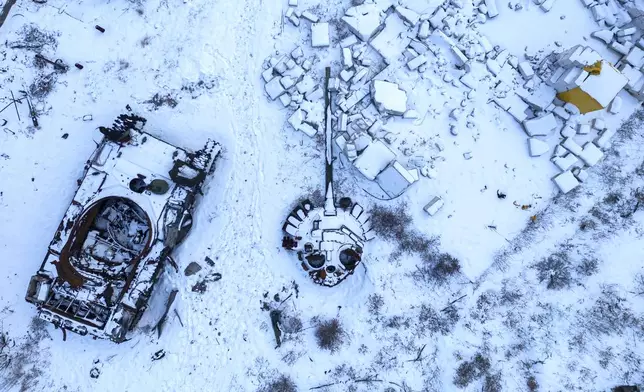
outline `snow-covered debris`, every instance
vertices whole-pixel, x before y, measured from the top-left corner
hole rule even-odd
[[[531,157],[536,157],[546,154],[550,149],[548,143],[536,138],[529,138],[528,141],[529,148],[529,152]]]
[[[564,194],[569,192],[574,189],[580,184],[571,171],[566,171],[553,178],[553,180],[555,183]]]
[[[585,164],[589,166],[593,166],[599,162],[602,158],[604,154],[596,145],[591,142],[589,142],[584,145],[583,149],[578,156]]]
[[[395,9],[396,13],[406,22],[412,26],[415,26],[418,22],[420,18],[420,15],[414,11],[410,9],[400,6],[396,6]]]
[[[387,64],[393,64],[400,58],[403,51],[409,46],[411,39],[407,33],[409,28],[397,13],[390,13],[387,17],[384,24],[384,28],[373,38],[371,39],[370,44],[383,58]]]
[[[557,167],[563,171],[565,171],[569,169],[573,166],[578,163],[578,159],[574,154],[570,153],[563,156],[558,156],[552,159],[552,161]]]
[[[396,154],[383,142],[379,140],[376,140],[363,150],[354,162],[354,166],[368,179],[373,181],[388,165],[396,159]]]
[[[564,139],[564,141],[560,144],[570,152],[578,156],[580,155],[582,151],[582,147],[574,141],[571,137],[568,137]]]
[[[343,66],[346,68],[350,68],[354,65],[352,56],[351,49],[347,47],[343,48],[342,47],[342,52]]]
[[[534,71],[530,63],[525,61],[518,64],[519,70],[525,79],[531,79],[534,75]]]
[[[411,185],[417,181],[412,172],[408,170],[398,161],[393,161],[390,165],[377,176],[375,181],[386,194],[390,197],[397,197],[406,191]]]
[[[433,216],[442,208],[444,204],[444,200],[440,197],[438,196],[433,197],[430,202],[423,208],[425,212],[431,216]]]
[[[622,104],[622,98],[618,96],[614,98],[614,99],[610,105],[609,108],[610,113],[614,114],[618,114],[621,110]]]
[[[371,90],[372,100],[380,112],[395,115],[403,115],[407,109],[407,95],[405,91],[400,89],[397,84],[380,80],[374,80],[371,84]]]
[[[603,41],[607,45],[611,43],[614,37],[614,33],[610,30],[606,29],[602,30],[600,30],[592,33],[591,36],[598,39]]]
[[[315,23],[319,22],[319,17],[315,15],[309,11],[303,11],[301,17],[313,23]]]
[[[265,90],[271,100],[275,100],[285,93],[286,91],[281,82],[281,78],[276,77],[271,80],[265,85]]]
[[[485,4],[487,11],[487,13],[488,17],[493,18],[499,15],[499,14],[497,6],[497,0],[485,0]]]
[[[379,8],[376,4],[368,3],[349,8],[341,19],[355,35],[363,41],[369,41],[380,28],[382,24],[381,19],[381,13]]]
[[[329,23],[323,22],[321,23],[313,23],[311,27],[312,47],[325,47],[330,45],[330,38]]]
[[[549,135],[552,131],[558,127],[557,121],[552,113],[548,113],[548,114],[532,119],[527,120],[523,122],[524,127],[528,135],[532,137],[535,136],[545,136]]]

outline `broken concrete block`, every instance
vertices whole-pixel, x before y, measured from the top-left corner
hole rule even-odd
[[[492,59],[488,59],[486,62],[486,66],[488,70],[489,71],[495,76],[497,76],[501,71],[501,67],[498,62]]]
[[[351,34],[350,35],[341,40],[340,43],[339,42],[341,48],[345,48],[350,47],[355,44],[358,43],[358,39],[355,35]]]
[[[570,171],[565,171],[552,179],[558,187],[564,194],[569,192],[577,187],[580,183]]]
[[[312,61],[308,59],[304,61],[301,66],[305,71],[309,71],[311,69],[312,65]]]
[[[424,20],[421,24],[417,35],[419,39],[425,39],[429,37],[430,29],[430,24],[428,20]]]
[[[444,203],[443,199],[440,197],[436,196],[422,209],[431,216],[433,216],[443,207]]]
[[[530,63],[525,61],[520,63],[519,62],[518,67],[520,72],[525,79],[531,79],[534,75],[534,71]]]
[[[309,124],[305,123],[302,123],[298,129],[300,131],[310,137],[314,137],[316,135],[317,131],[314,127]]]
[[[487,8],[487,14],[489,18],[493,18],[499,15],[498,9],[497,7],[496,0],[485,0],[485,5]]]
[[[373,35],[377,32],[382,24],[381,21],[380,10],[376,4],[368,3],[349,8],[341,19],[355,35],[363,41],[369,41]]]
[[[613,114],[617,114],[621,111],[622,103],[622,98],[618,96],[614,98],[609,107],[609,112]]]
[[[347,131],[348,119],[348,115],[344,112],[340,114],[339,119],[339,130],[342,131]]]
[[[280,77],[276,77],[271,80],[265,85],[265,90],[271,100],[275,100],[285,93],[285,89],[280,82]]]
[[[606,44],[609,45],[612,41],[614,37],[614,33],[612,31],[608,30],[602,30],[591,33],[591,36],[602,41]]]
[[[590,125],[588,124],[580,124],[578,128],[577,133],[581,135],[586,135],[590,133],[591,129]]]
[[[294,49],[291,53],[291,56],[293,59],[297,59],[303,57],[304,54],[302,48],[298,46],[298,47]]]
[[[549,12],[552,8],[556,0],[546,0],[540,4],[540,8],[545,12]]]
[[[406,22],[410,24],[411,26],[415,26],[418,22],[420,18],[420,15],[414,11],[410,9],[400,6],[396,6],[395,9],[396,13]]]
[[[300,25],[300,21],[298,17],[294,14],[293,14],[289,16],[288,19],[293,25],[297,27]]]
[[[564,107],[560,106],[558,106],[554,108],[552,112],[559,117],[564,120],[568,120],[570,117],[570,113],[567,112]]]
[[[585,164],[589,166],[593,166],[599,162],[604,155],[602,151],[594,144],[589,142],[584,145],[582,152],[578,155]]]
[[[303,11],[301,17],[313,23],[317,23],[319,21],[319,17],[315,15],[309,11]]]
[[[595,118],[597,119],[594,119],[592,124],[593,128],[599,131],[601,131],[605,129],[606,127],[604,120],[600,118]]]
[[[531,158],[532,157],[537,157],[542,155],[548,152],[550,149],[549,145],[545,142],[536,138],[529,138],[528,141],[529,150]]]
[[[408,119],[418,119],[419,117],[419,113],[415,110],[411,109],[413,110],[408,110],[403,114],[403,118]]]
[[[311,25],[312,43],[312,47],[326,47],[330,45],[330,40],[329,23],[314,23]]]
[[[318,87],[315,88],[315,89],[309,92],[305,93],[305,99],[308,101],[313,102],[319,100],[323,97],[323,93],[324,94],[322,89]]]
[[[570,152],[578,156],[580,155],[582,151],[582,147],[576,143],[573,139],[569,137],[569,138],[564,139],[564,141],[560,144]]]
[[[262,73],[262,77],[265,82],[269,82],[272,78],[273,79],[274,74],[272,73],[274,72],[272,67],[271,67],[267,69]]]
[[[298,0],[289,0],[288,2],[289,6],[297,7],[298,3]]]
[[[419,55],[413,59],[408,62],[407,65],[410,70],[415,70],[419,67],[424,64],[428,61],[425,55]]]
[[[475,76],[471,73],[466,73],[465,75],[461,76],[460,80],[463,84],[471,89],[476,89],[477,85],[478,87],[478,82]]]
[[[406,92],[400,89],[397,84],[392,83],[380,80],[374,80],[371,84],[371,93],[373,102],[380,112],[395,115],[403,115],[407,109],[407,96]]]
[[[587,171],[583,169],[577,169],[573,170],[574,177],[576,177],[578,181],[582,183],[584,182],[588,179],[589,175]]]
[[[283,104],[284,108],[285,107],[289,106],[292,100],[291,96],[288,94],[284,94],[279,97],[280,102]]]
[[[343,64],[345,68],[349,68],[353,67],[353,60],[351,50],[350,48],[343,48],[342,51]]]
[[[615,130],[611,130],[607,129],[603,131],[602,131],[599,136],[594,142],[598,147],[603,148],[607,147],[612,137],[616,132]]]
[[[288,89],[294,85],[295,84],[295,80],[292,78],[288,76],[283,76],[285,77],[280,78],[280,82],[284,89]]]
[[[344,70],[340,72],[340,77],[343,81],[347,82],[353,77],[354,73],[354,71],[348,70]]]
[[[298,130],[305,118],[305,114],[303,110],[299,109],[298,109],[289,117],[288,122],[294,129]]]
[[[578,158],[573,154],[569,153],[569,154],[562,156],[558,156],[552,159],[552,161],[557,167],[563,171],[565,171],[569,169],[578,162]]]
[[[641,68],[644,64],[644,50],[643,50],[638,47],[633,47],[628,54],[624,57],[624,61],[625,61],[631,65],[636,68]]]
[[[526,131],[529,136],[547,136],[551,132],[558,127],[557,121],[552,113],[539,117],[524,121],[523,124]]]

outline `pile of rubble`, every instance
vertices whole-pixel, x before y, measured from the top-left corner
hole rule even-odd
[[[410,106],[408,92],[396,82],[401,72],[413,79],[438,75],[444,82],[466,90],[459,105],[450,109],[450,134],[457,136],[463,123],[469,129],[476,130],[476,111],[472,102],[480,91],[491,94],[490,100],[521,123],[527,135],[527,150],[534,157],[552,153],[551,160],[562,172],[552,179],[563,192],[571,191],[587,178],[587,169],[600,161],[614,131],[607,128],[603,116],[619,113],[622,103],[618,93],[624,88],[638,98],[644,97],[644,41],[641,37],[640,24],[644,25],[644,7],[641,0],[581,0],[605,29],[592,34],[625,57],[614,66],[589,47],[577,46],[562,52],[550,54],[543,51],[520,58],[482,36],[475,26],[499,15],[496,0],[474,0],[471,4],[458,0],[440,1],[418,7],[414,0],[402,0],[393,6],[387,1],[367,0],[346,10],[340,22],[351,32],[338,40],[336,53],[341,59],[342,69],[337,69],[329,83],[333,96],[332,123],[336,146],[365,178],[376,182],[390,198],[400,195],[422,176],[430,176],[433,170],[424,162],[417,163],[395,153],[392,144],[397,138],[386,128],[392,118],[417,119],[419,112]],[[320,81],[311,76],[312,58],[305,58],[303,48],[297,48],[288,55],[270,57],[263,75],[268,96],[295,110],[288,121],[294,128],[312,137],[317,133],[323,118],[323,92]],[[311,23],[311,47],[331,47],[329,25],[310,12],[298,12],[295,1],[291,0],[285,18],[298,27],[303,20]],[[550,11],[555,0],[532,0],[544,11]],[[521,9],[520,1],[510,1],[510,8]],[[465,151],[464,159],[472,159],[472,154]]]

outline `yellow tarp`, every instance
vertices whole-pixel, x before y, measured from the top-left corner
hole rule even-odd
[[[600,103],[587,93],[580,88],[581,87],[577,87],[568,91],[557,94],[557,97],[563,101],[571,103],[577,107],[580,111],[582,115],[593,111],[600,110],[604,108]]]

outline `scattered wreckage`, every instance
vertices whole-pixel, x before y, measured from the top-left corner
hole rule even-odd
[[[61,328],[83,335],[89,334],[117,342],[123,342],[139,321],[147,307],[153,288],[167,261],[172,263],[171,252],[186,237],[192,226],[192,210],[206,178],[214,169],[214,162],[220,151],[220,145],[210,139],[203,149],[193,152],[176,147],[142,131],[146,119],[130,114],[124,114],[118,117],[111,128],[99,127],[104,138],[89,160],[75,196],[56,232],[38,272],[31,278],[25,299],[39,308],[39,317]]]
[[[333,143],[330,126],[330,98],[328,88],[330,70],[328,67],[325,90],[325,135],[326,143],[325,156],[326,164],[325,199],[324,206],[315,207],[309,200],[305,200],[291,212],[283,226],[283,230],[286,234],[283,238],[282,247],[295,252],[303,268],[315,283],[330,287],[337,285],[352,274],[363,258],[364,243],[375,237],[371,229],[368,213],[358,204],[345,197],[336,202],[333,185]]]

